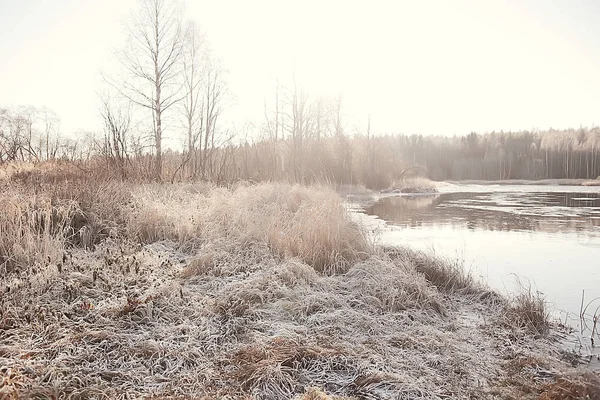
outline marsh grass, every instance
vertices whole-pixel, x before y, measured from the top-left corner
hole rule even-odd
[[[161,188],[144,188],[135,194],[138,211],[132,214],[129,224],[133,236],[142,243],[150,243],[160,240],[176,241],[183,248],[191,251],[207,243],[214,243],[223,239],[235,242],[242,246],[250,242],[265,243],[279,259],[298,258],[320,272],[333,273],[343,272],[355,261],[366,258],[374,250],[363,230],[349,219],[338,195],[328,188],[311,188],[279,184],[259,184],[255,185],[239,185],[231,189],[212,188],[196,193],[183,193],[181,188],[174,187],[168,193]]]
[[[0,266],[6,273],[60,263],[67,249],[73,247],[91,248],[109,236],[115,237],[125,230],[125,216],[131,199],[129,190],[119,183],[102,183],[92,186],[80,182],[70,183],[64,181],[53,185],[36,183],[7,185],[0,196]]]
[[[9,273],[21,270],[27,270],[33,266],[59,260],[66,243],[73,234],[68,222],[80,212],[76,204],[69,202],[63,202],[53,205],[48,197],[40,196],[28,196],[18,191],[9,190],[0,195],[0,258],[0,270]]]
[[[530,283],[517,279],[517,293],[510,297],[502,315],[502,322],[510,327],[528,334],[537,335],[547,335],[551,326],[550,319],[550,315],[545,298],[539,291],[533,289]]]
[[[422,274],[427,281],[441,292],[448,293],[458,293],[464,295],[485,295],[488,291],[482,283],[477,281],[460,260],[447,259],[406,248],[394,247],[383,248],[383,252],[393,260],[397,262],[411,265],[417,273]]]
[[[331,189],[277,184],[238,184],[227,189],[208,185],[140,185],[129,188],[119,183],[99,183],[92,187],[73,187],[80,182],[54,187],[35,185],[36,196],[27,196],[32,187],[13,184],[0,197],[7,212],[0,215],[0,254],[13,273],[0,274],[0,398],[225,398],[270,399],[488,398],[505,361],[520,351],[547,359],[550,348],[528,336],[513,339],[512,329],[528,326],[527,313],[515,312],[509,324],[489,324],[505,313],[483,301],[479,285],[455,265],[401,248],[382,248],[372,245],[359,225],[352,222],[339,197]],[[516,298],[512,308],[528,301]],[[97,235],[82,238],[89,229]]]
[[[114,237],[121,236],[125,232],[125,228],[132,204],[132,198],[130,190],[123,183],[115,182],[98,182],[94,183],[84,182],[71,183],[67,181],[55,184],[48,188],[49,195],[54,203],[69,201],[77,204],[79,211],[70,221],[71,228],[76,232],[81,232],[79,236],[73,237],[73,245],[89,248],[110,236]]]

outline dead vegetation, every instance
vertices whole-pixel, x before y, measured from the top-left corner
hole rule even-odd
[[[0,398],[124,398],[285,399],[419,399],[515,397],[525,383],[536,383],[523,397],[555,396],[578,379],[562,373],[570,368],[560,360],[556,346],[543,333],[536,297],[505,299],[487,290],[456,266],[404,249],[375,247],[347,214],[338,197],[330,189],[276,184],[240,185],[227,189],[206,185],[144,185],[128,189],[117,183],[90,187],[39,187],[35,196],[27,196],[32,187],[13,185],[0,195],[3,206],[0,222]],[[529,361],[509,368],[506,359],[532,359],[554,373],[542,382]],[[82,236],[88,229],[98,233],[86,240]]]
[[[452,260],[436,257],[420,252],[404,248],[392,248],[387,250],[387,253],[391,255],[395,259],[410,263],[414,266],[415,270],[440,291],[447,293],[459,293],[465,295],[476,295],[489,296],[485,287],[474,279],[472,275],[467,271],[461,263],[456,260]]]
[[[597,373],[591,372],[569,372],[564,374],[548,365],[546,360],[530,356],[518,356],[504,364],[504,372],[500,384],[494,392],[497,396],[511,399],[534,398],[541,400],[578,400],[583,399],[587,400],[600,399],[600,379]],[[501,389],[507,387],[513,387],[511,392]]]
[[[502,320],[503,323],[512,328],[529,334],[538,335],[546,335],[550,329],[550,313],[548,309],[543,295],[533,289],[530,284],[519,283],[519,292],[511,298],[509,300],[504,309]]]
[[[556,400],[560,399],[567,400],[575,400],[579,399],[594,400],[600,400],[600,380],[597,374],[589,373],[582,374],[557,378],[553,381],[542,386],[541,391],[540,400]]]
[[[432,194],[438,192],[437,188],[436,183],[424,177],[416,176],[410,177],[403,177],[400,179],[394,181],[386,191],[398,192],[405,193],[411,193]]]
[[[372,252],[372,247],[361,229],[349,221],[339,198],[332,190],[323,187],[318,189],[279,184],[261,184],[255,186],[239,185],[231,189],[205,187],[195,192],[189,191],[193,186],[172,186],[167,189],[160,186],[145,186],[135,193],[138,205],[130,220],[131,233],[143,243],[151,243],[160,240],[170,240],[176,242],[184,249],[195,249],[204,244],[231,240],[242,246],[251,242],[266,243],[273,253],[280,258],[298,258],[309,264],[318,271],[331,273],[343,271],[354,261],[364,258]]]

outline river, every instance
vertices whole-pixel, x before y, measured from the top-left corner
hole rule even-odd
[[[362,209],[363,220],[368,221],[379,243],[403,245],[462,262],[471,273],[498,291],[508,293],[516,291],[519,282],[543,293],[555,317],[573,326],[578,326],[582,300],[582,292],[585,291],[584,306],[589,304],[586,314],[589,319],[600,314],[600,228],[600,187],[515,185],[443,185],[437,195],[401,195],[384,197]],[[595,340],[600,343],[600,336]]]

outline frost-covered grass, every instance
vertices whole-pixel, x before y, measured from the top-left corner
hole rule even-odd
[[[409,177],[394,181],[390,187],[390,190],[395,191],[399,191],[403,193],[437,193],[437,188],[436,183],[426,178],[422,177]]]
[[[558,359],[559,352],[549,333],[530,329],[528,304],[537,310],[543,303],[501,298],[470,278],[461,268],[407,249],[376,247],[350,218],[336,193],[324,187],[306,187],[277,184],[239,185],[229,189],[203,185],[147,185],[128,188],[120,184],[99,188],[41,188],[33,201],[25,197],[29,188],[14,187],[1,199],[16,210],[1,218],[0,242],[4,249],[23,248],[18,263],[12,262],[0,277],[0,398],[63,398],[346,399],[380,398],[415,399],[524,397],[536,398],[580,378],[569,378],[567,365]],[[89,240],[74,240],[91,230],[98,234]],[[9,243],[8,232],[25,234]],[[35,257],[47,242],[52,250]],[[519,310],[516,319],[506,310]]]
[[[279,184],[250,185],[239,185],[232,189],[205,187],[198,189],[193,186],[147,186],[138,188],[134,194],[138,204],[136,212],[132,213],[130,225],[132,234],[143,243],[151,243],[160,240],[173,240],[185,249],[195,249],[209,243],[218,253],[217,242],[235,242],[241,248],[250,243],[265,244],[279,259],[298,258],[320,272],[332,273],[346,270],[352,263],[369,255],[373,249],[363,231],[348,219],[340,198],[335,192],[325,187],[311,188]]]

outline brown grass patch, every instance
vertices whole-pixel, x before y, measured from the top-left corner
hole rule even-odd
[[[502,381],[504,385],[512,386],[518,389],[520,393],[519,397],[525,396],[542,400],[577,400],[579,399],[600,400],[600,378],[597,373],[592,372],[578,373],[573,373],[565,375],[558,371],[550,369],[545,361],[535,357],[529,356],[519,357],[506,363],[504,368],[506,372],[506,376]]]
[[[600,376],[591,372],[581,375],[569,377],[561,377],[552,382],[542,386],[539,400],[577,400],[581,399],[592,400],[600,400]]]
[[[261,184],[253,186],[240,185],[232,189],[213,188],[208,191],[194,194],[184,193],[176,185],[170,193],[147,186],[136,192],[137,210],[129,221],[132,235],[143,243],[165,240],[175,241],[187,250],[200,248],[205,243],[226,240],[244,244],[251,242],[266,243],[274,255],[282,259],[297,258],[308,264],[318,272],[333,273],[345,271],[351,263],[364,258],[372,252],[372,246],[364,233],[348,216],[339,196],[330,189],[284,185]]]
[[[519,283],[519,293],[511,297],[502,314],[501,322],[511,328],[528,334],[537,335],[545,335],[549,332],[550,326],[550,314],[548,310],[544,296],[540,293],[536,291],[529,285],[524,285]]]
[[[280,391],[288,395],[295,392],[296,370],[310,368],[310,364],[314,362],[330,362],[334,359],[344,357],[345,353],[340,349],[320,346],[315,344],[305,345],[288,338],[274,338],[264,345],[254,344],[247,346],[235,352],[229,361],[235,368],[230,376],[247,390],[251,390],[255,388],[260,388],[264,391]]]

